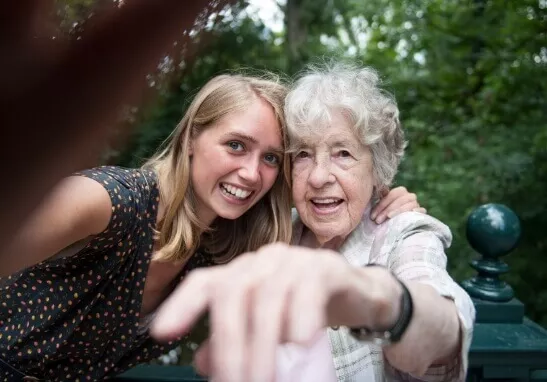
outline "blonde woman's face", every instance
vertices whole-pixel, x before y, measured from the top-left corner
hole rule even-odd
[[[214,125],[203,131],[193,140],[191,148],[191,182],[196,195],[198,216],[204,224],[209,224],[218,216],[228,219],[236,219],[242,215],[268,192],[274,184],[281,167],[282,155],[284,149],[279,125],[272,108],[267,102],[258,99],[246,110],[228,115]]]

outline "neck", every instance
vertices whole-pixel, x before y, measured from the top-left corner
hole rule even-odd
[[[214,221],[218,216],[213,212],[209,210],[206,208],[200,208],[199,202],[196,208],[196,215],[201,226],[205,228],[207,228],[211,226]]]
[[[341,236],[327,237],[319,236],[315,235],[312,231],[305,227],[302,236],[301,245],[311,248],[319,248],[335,250],[335,251],[339,249],[343,243],[346,238]]]

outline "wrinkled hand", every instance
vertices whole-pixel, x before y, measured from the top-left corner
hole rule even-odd
[[[278,244],[263,247],[258,252],[243,255],[227,265],[193,271],[160,308],[151,328],[152,337],[162,340],[169,340],[189,332],[200,316],[208,309],[211,329],[208,345],[197,352],[197,362],[202,370],[205,362],[213,380],[234,382],[253,381],[271,381],[274,375],[277,346],[286,342],[309,344],[320,330],[329,325],[348,325],[377,324],[378,312],[384,313],[384,319],[390,320],[390,297],[385,291],[391,291],[382,270],[367,270],[351,267],[339,254],[325,250],[315,250]]]
[[[373,209],[371,212],[371,219],[380,224],[386,220],[404,212],[413,211],[423,213],[427,213],[426,209],[420,206],[415,193],[411,193],[403,186],[392,189],[386,193],[379,202]]]

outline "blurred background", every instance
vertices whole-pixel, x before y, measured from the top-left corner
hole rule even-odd
[[[238,2],[200,21],[194,29],[183,33],[177,47],[178,54],[164,58],[147,78],[154,97],[144,106],[126,108],[123,120],[103,152],[102,163],[136,167],[153,152],[179,121],[193,95],[212,76],[233,69],[265,69],[288,75],[294,74],[306,64],[319,58],[342,58],[379,69],[387,87],[397,98],[410,145],[395,185],[402,185],[418,195],[420,203],[433,215],[450,226],[454,235],[453,245],[448,252],[450,273],[458,282],[475,274],[467,263],[476,256],[465,239],[465,223],[469,212],[480,204],[491,202],[505,204],[515,211],[521,219],[523,235],[518,249],[505,258],[512,270],[506,279],[515,288],[516,296],[526,304],[527,316],[547,327],[547,0],[254,0]],[[110,5],[123,6],[123,0],[57,0],[57,32],[77,39],[98,6]],[[199,332],[163,362],[173,360],[188,361],[184,354],[199,341]]]

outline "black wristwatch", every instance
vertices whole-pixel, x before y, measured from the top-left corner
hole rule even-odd
[[[395,343],[399,341],[405,332],[409,325],[413,315],[413,303],[411,295],[405,284],[393,275],[400,284],[403,292],[401,298],[401,307],[399,316],[396,322],[392,328],[385,330],[373,330],[364,327],[356,328],[350,328],[350,334],[358,340],[366,342],[370,342],[376,345],[383,346]],[[380,266],[376,264],[370,264],[367,266]]]

